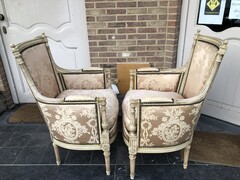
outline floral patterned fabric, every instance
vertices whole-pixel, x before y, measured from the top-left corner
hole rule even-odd
[[[117,98],[115,94],[112,89],[100,89],[98,90],[67,90],[58,95],[58,98],[63,98],[69,96],[80,96],[99,97],[105,97],[106,99],[106,119],[109,125],[109,129],[113,126],[116,120],[117,120],[118,112],[119,107]]]
[[[63,142],[74,144],[97,144],[100,142],[99,137],[98,123],[97,119],[96,106],[95,104],[61,105],[56,105],[44,104],[39,102],[38,103],[43,114],[46,122],[49,128],[49,130],[53,138]]]
[[[184,106],[144,106],[141,108],[140,137],[140,147],[146,147],[153,146],[157,147],[177,145],[182,143],[190,139],[193,132],[193,129],[195,126],[200,109],[201,103],[197,104]]]
[[[173,92],[164,92],[148,90],[132,90],[128,91],[124,98],[122,105],[123,116],[123,120],[126,125],[127,128],[130,124],[131,113],[130,108],[130,100],[133,99],[149,99],[153,100],[155,97],[156,101],[158,98],[168,98],[179,99],[183,99],[183,98],[180,94]]]
[[[64,74],[63,76],[66,87],[66,89],[104,89],[104,74]]]
[[[137,89],[154,90],[161,91],[176,92],[177,89],[180,76],[179,74],[157,74],[153,75],[149,74],[145,75],[139,75],[138,73],[137,78]]]
[[[29,48],[22,53],[22,57],[30,73],[37,88],[42,95],[48,97],[52,97],[52,98],[56,97],[59,93],[60,92],[58,86],[54,73],[50,59],[46,48],[44,44],[40,44],[42,45],[38,45],[31,48]]]
[[[193,97],[199,94],[203,88],[210,74],[214,64],[214,61],[218,51],[218,48],[213,45],[209,44],[205,42],[198,41],[195,48],[192,59],[188,76],[186,82],[185,88],[183,94],[184,97],[187,98]]]

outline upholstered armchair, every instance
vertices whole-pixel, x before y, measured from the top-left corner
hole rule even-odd
[[[21,43],[17,45],[12,45],[13,53],[20,68],[36,100],[38,106],[44,118],[49,130],[55,153],[57,165],[60,165],[60,160],[58,147],[60,147],[72,150],[103,150],[105,158],[106,170],[108,176],[110,173],[110,145],[116,137],[117,131],[118,101],[115,94],[111,88],[110,90],[110,70],[99,68],[93,68],[77,70],[68,70],[60,68],[54,62],[50,50],[46,36],[44,34],[32,40]]]
[[[199,32],[195,35],[189,60],[183,67],[171,70],[161,70],[157,68],[144,68],[130,71],[130,89],[125,96],[122,107],[123,109],[123,137],[129,151],[130,165],[130,178],[134,180],[135,172],[135,161],[137,153],[165,153],[172,152],[184,149],[184,157],[183,166],[185,170],[188,165],[188,158],[195,127],[196,127],[200,114],[201,107],[214,78],[226,50],[227,42],[222,40],[202,35]]]

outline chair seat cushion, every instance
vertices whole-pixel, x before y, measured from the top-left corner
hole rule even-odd
[[[122,104],[123,118],[124,127],[128,127],[130,124],[131,113],[130,108],[130,100],[135,99],[149,99],[153,100],[155,98],[157,99],[162,98],[162,99],[166,98],[179,99],[184,99],[184,97],[179,94],[175,92],[165,92],[149,90],[131,90],[127,92],[125,96]]]
[[[111,89],[98,89],[96,90],[66,90],[61,93],[56,97],[59,98],[65,98],[69,96],[80,96],[99,97],[105,97],[106,99],[106,119],[108,123],[108,126],[109,130],[113,127],[117,120],[118,114],[119,105],[118,104],[118,100],[113,90]]]

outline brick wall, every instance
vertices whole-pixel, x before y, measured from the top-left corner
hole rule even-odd
[[[112,69],[113,77],[116,77],[116,62],[149,62],[153,66],[163,68],[172,68],[176,66],[177,45],[178,41],[180,18],[181,0],[85,0],[86,4],[86,9],[88,28],[89,41],[91,62],[92,66],[108,67]]]
[[[5,100],[5,102],[9,109],[10,108],[14,106],[14,104],[11,94],[8,83],[7,79],[3,65],[2,60],[0,55],[0,91],[2,94]]]

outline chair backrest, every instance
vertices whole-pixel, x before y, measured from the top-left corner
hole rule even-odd
[[[25,69],[28,71],[23,71],[23,73],[29,85],[31,85],[31,81],[33,81],[38,91],[44,96],[52,98],[55,98],[60,92],[58,81],[57,82],[55,71],[53,66],[54,66],[51,56],[46,37],[47,36],[43,35],[36,38],[36,39],[24,42],[17,45],[13,45],[13,52],[20,67]]]
[[[191,57],[188,68],[187,72],[185,75],[185,81],[183,89],[182,94],[185,98],[190,98],[199,95],[202,91],[208,89],[209,88],[218,69],[220,63],[226,50],[226,46],[227,42],[225,42],[219,39],[200,35],[201,34],[197,33],[194,40]]]

